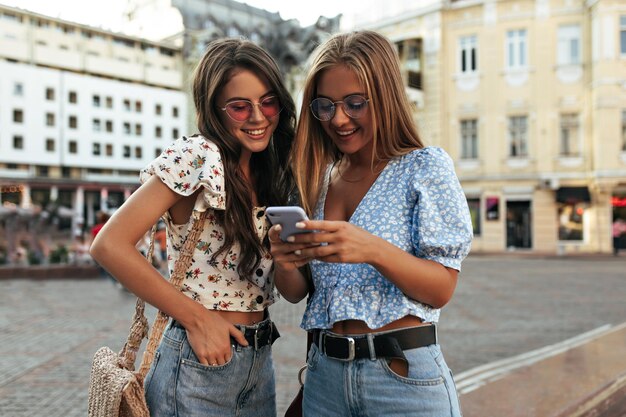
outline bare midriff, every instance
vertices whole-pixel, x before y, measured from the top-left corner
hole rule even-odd
[[[424,325],[429,323],[424,323],[421,319],[415,316],[406,316],[380,328],[374,329],[369,328],[365,322],[360,320],[346,320],[335,323],[332,328],[332,332],[339,334],[349,335],[362,334],[384,331],[402,328],[420,326]]]
[[[264,311],[248,312],[229,311],[225,311],[213,310],[217,313],[223,318],[232,324],[246,325],[248,326],[253,325],[262,321],[264,317]]]

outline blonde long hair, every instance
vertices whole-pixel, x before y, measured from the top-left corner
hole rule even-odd
[[[324,179],[324,175],[328,165],[340,159],[342,155],[322,128],[321,122],[313,117],[309,108],[311,101],[317,97],[317,88],[320,76],[325,71],[336,66],[343,65],[354,71],[370,100],[368,104],[372,115],[374,135],[372,161],[390,159],[423,147],[416,128],[400,71],[398,57],[394,47],[387,38],[373,31],[357,31],[334,35],[317,48],[305,82],[301,111],[291,158],[294,175],[300,194],[302,206],[308,214],[312,216]]]

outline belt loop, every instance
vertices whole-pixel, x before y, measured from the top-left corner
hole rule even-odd
[[[318,346],[321,353],[325,354],[324,338],[324,330],[320,330],[318,338]]]
[[[258,329],[259,331],[258,325],[254,330],[254,348],[256,352],[258,349]]]
[[[434,342],[437,346],[438,342],[438,333],[437,324],[435,323],[433,323],[434,337],[435,341]]]
[[[369,347],[370,360],[375,361],[376,359],[376,353],[374,343],[374,336],[372,333],[368,333],[367,336],[368,347]]]

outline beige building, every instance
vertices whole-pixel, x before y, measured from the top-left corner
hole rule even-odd
[[[359,25],[382,32],[396,43],[406,73],[407,89],[416,106],[416,115],[425,143],[444,147],[456,162],[456,169],[470,204],[475,228],[474,251],[524,250],[545,253],[612,252],[611,224],[618,218],[626,219],[626,2],[618,0],[461,0],[457,1],[436,1],[395,18]]]

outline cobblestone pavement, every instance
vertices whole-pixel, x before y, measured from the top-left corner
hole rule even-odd
[[[522,258],[511,256],[471,256],[465,263],[454,299],[441,313],[440,338],[448,363],[456,373],[484,364],[558,342],[606,324],[618,324],[626,321],[626,257],[538,258]],[[88,379],[92,355],[103,344],[119,351],[124,341],[134,306],[134,296],[115,287],[109,280],[88,279],[84,280],[0,280],[0,417],[82,417],[86,415]],[[282,336],[273,347],[277,371],[277,398],[280,416],[297,391],[296,373],[304,361],[305,338],[298,326],[304,304],[294,305],[281,301],[271,309],[272,316],[279,326]]]

